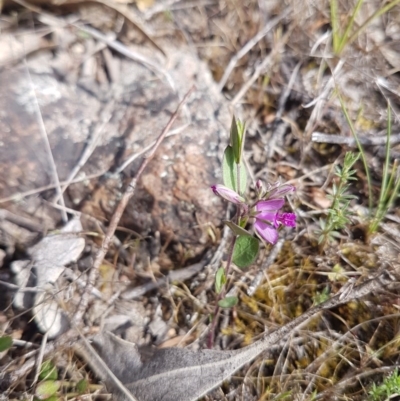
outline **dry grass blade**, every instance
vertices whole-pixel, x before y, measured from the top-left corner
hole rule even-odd
[[[101,114],[102,116],[101,121],[97,125],[92,136],[89,141],[79,159],[77,163],[69,174],[67,180],[62,185],[61,193],[64,193],[67,188],[73,181],[76,176],[91,156],[95,149],[99,141],[104,129],[106,125],[110,120],[112,116],[112,112],[115,106],[115,94],[113,94],[111,100],[107,103],[103,109]],[[54,202],[58,201],[59,196],[57,196]]]
[[[167,72],[155,61],[150,59],[139,53],[134,51],[118,41],[110,38],[105,35],[96,29],[91,27],[78,24],[70,24],[79,30],[86,33],[103,42],[113,49],[126,57],[138,62],[142,63],[152,69],[156,74],[159,73],[165,78],[170,85],[172,89],[175,89],[175,85],[173,81]]]
[[[337,135],[321,133],[322,132],[312,132],[312,142],[324,143],[345,145],[351,147],[356,147],[357,145],[356,140],[352,137],[346,137]],[[360,137],[359,140],[362,145],[371,146],[382,146],[386,145],[387,141],[386,136],[379,137],[375,136],[370,138],[364,137]],[[398,134],[396,135],[392,135],[390,139],[390,144],[395,145],[400,143],[400,135]]]
[[[288,8],[277,17],[268,22],[266,26],[259,32],[240,49],[230,61],[218,85],[219,91],[222,91],[231,73],[235,67],[238,61],[248,53],[265,35],[282,21],[282,19],[286,18],[289,13],[289,8]]]
[[[34,104],[35,112],[39,126],[39,129],[42,136],[45,147],[47,151],[50,163],[50,168],[55,182],[55,186],[61,206],[65,209],[65,204],[56,166],[47,133],[38,101],[35,91],[33,82],[30,73],[26,60],[24,60],[24,63],[29,81],[31,89],[34,95]],[[68,221],[67,213],[63,209],[61,212],[64,223]]]
[[[91,0],[95,3],[103,4],[107,7],[116,11],[128,20],[151,44],[165,56],[167,55],[162,48],[157,44],[140,24],[136,19],[130,10],[122,5],[118,4],[118,2],[109,1],[105,0]],[[77,0],[69,0],[64,3],[69,4],[78,4],[85,3],[85,1]]]
[[[289,37],[289,33],[286,33],[280,41],[276,44],[274,48],[268,56],[258,65],[250,79],[243,85],[236,95],[231,101],[232,105],[236,105],[243,97],[260,76],[262,74],[272,68],[274,62],[276,57],[280,54],[286,42]]]
[[[42,187],[15,194],[4,198],[0,199],[0,204],[20,200],[26,197],[38,194],[45,191],[56,188],[56,184],[50,184]],[[89,180],[97,178],[107,173],[107,171],[103,171],[98,173],[93,174],[80,178],[70,180],[62,181],[61,180],[60,185],[64,186]]]

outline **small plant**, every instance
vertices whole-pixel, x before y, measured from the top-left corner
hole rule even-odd
[[[40,381],[36,387],[34,400],[39,400],[54,401],[58,400],[57,394],[60,389],[60,383],[58,380],[58,374],[56,366],[49,360],[47,360],[42,363],[40,370],[39,377],[38,377]]]
[[[350,201],[356,197],[348,193],[349,186],[348,182],[357,179],[354,177],[356,170],[351,169],[360,156],[351,152],[347,152],[344,159],[343,167],[337,166],[335,175],[339,177],[339,182],[333,184],[332,191],[332,195],[327,195],[328,199],[333,200],[326,220],[320,220],[321,229],[319,232],[319,239],[318,241],[322,248],[329,241],[340,235],[339,231],[346,227],[346,225],[350,223],[349,210]]]
[[[392,374],[384,378],[383,383],[377,386],[374,382],[371,389],[369,392],[369,400],[374,401],[381,401],[390,397],[394,395],[400,395],[400,378],[397,367],[392,373]]]
[[[35,392],[34,401],[58,401],[64,399],[61,395],[62,390],[69,390],[69,396],[73,398],[86,393],[89,389],[89,384],[87,380],[83,379],[78,382],[74,382],[67,380],[59,380],[57,368],[51,360],[45,360],[41,366],[39,376],[38,375],[39,382],[36,387]]]
[[[341,28],[339,23],[340,17],[338,13],[338,7],[337,0],[331,0],[330,3],[332,33],[333,49],[336,54],[340,54],[343,49],[349,40],[349,36],[354,24],[355,18],[362,5],[364,0],[358,0],[356,5],[351,13],[350,18],[344,33],[341,35]]]
[[[1,336],[0,339],[0,352],[6,351],[7,349],[11,348],[12,344],[12,338],[13,337],[5,335],[7,336]]]
[[[388,119],[386,145],[385,160],[383,168],[383,174],[378,205],[376,209],[375,215],[373,215],[373,204],[374,202],[372,194],[372,182],[366,155],[363,147],[359,139],[344,103],[340,95],[338,95],[342,109],[358,148],[363,162],[366,174],[369,194],[369,233],[372,233],[376,232],[382,220],[386,215],[392,206],[400,191],[400,179],[398,165],[398,160],[394,161],[392,168],[390,168],[390,141],[392,129],[391,107],[389,101],[388,104],[387,113]]]
[[[318,292],[314,295],[313,300],[313,305],[318,305],[326,301],[330,298],[330,291],[328,287],[326,287],[320,292]]]
[[[223,222],[232,230],[234,235],[228,253],[228,258],[225,266],[218,269],[215,279],[215,288],[218,295],[217,306],[214,315],[209,344],[211,348],[213,341],[213,335],[219,310],[219,308],[229,308],[235,305],[238,300],[235,296],[226,297],[226,284],[232,262],[241,268],[247,267],[256,259],[259,249],[259,242],[263,241],[273,245],[278,241],[278,229],[281,225],[292,227],[296,226],[296,215],[292,213],[286,213],[281,211],[285,203],[285,196],[295,190],[293,186],[278,182],[265,188],[260,180],[255,185],[257,197],[255,201],[245,200],[245,195],[247,184],[247,174],[242,160],[242,156],[245,138],[245,127],[243,123],[233,117],[230,134],[230,145],[224,150],[223,167],[223,177],[224,185],[213,185],[211,188],[215,194],[236,205],[236,216],[230,221]],[[246,228],[250,225],[251,230],[255,232],[256,237]]]
[[[388,211],[392,206],[399,193],[400,185],[400,178],[398,170],[398,161],[395,160],[391,169],[390,168],[390,141],[392,130],[391,110],[390,103],[388,103],[387,116],[388,116],[387,133],[386,143],[385,162],[383,168],[383,175],[378,206],[374,217],[369,227],[369,232],[372,233],[376,232],[382,219],[385,217]]]

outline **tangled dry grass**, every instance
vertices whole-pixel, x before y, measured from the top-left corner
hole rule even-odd
[[[119,69],[124,59],[136,60],[161,76],[166,70],[151,61],[153,53],[176,48],[193,54],[206,63],[217,86],[211,96],[223,96],[225,106],[243,118],[249,127],[245,153],[250,179],[272,182],[280,179],[297,187],[290,204],[298,219],[297,230],[284,232],[278,244],[261,252],[257,262],[247,270],[234,269],[230,279],[230,292],[238,295],[240,304],[224,313],[217,327],[216,349],[238,349],[298,317],[318,303],[385,273],[393,286],[317,315],[267,353],[263,354],[204,399],[215,400],[367,400],[372,383],[379,383],[399,365],[399,302],[398,293],[399,257],[398,200],[388,212],[375,234],[369,231],[368,203],[377,208],[384,172],[388,103],[393,113],[391,159],[399,158],[399,64],[400,9],[396,1],[255,1],[220,0],[111,2],[107,0],[24,3],[4,1],[1,17],[1,74],[45,53],[57,60],[57,72],[67,84],[84,77],[88,83],[85,89],[99,97],[116,88],[123,70]],[[133,323],[124,336],[146,350],[157,347],[204,347],[216,297],[214,289],[214,272],[225,259],[227,230],[222,227],[223,214],[218,209],[221,225],[209,224],[204,231],[202,256],[193,257],[187,246],[151,231],[138,235],[132,226],[121,224],[116,233],[105,232],[111,214],[72,200],[56,209],[50,205],[60,199],[44,179],[37,180],[43,188],[32,197],[25,187],[12,194],[5,178],[0,183],[2,210],[0,217],[1,284],[6,291],[0,296],[0,333],[12,336],[14,346],[0,355],[2,368],[9,378],[3,383],[4,399],[32,399],[43,377],[38,372],[39,361],[53,361],[61,385],[55,400],[105,397],[85,359],[72,351],[68,337],[51,340],[40,334],[28,311],[21,313],[12,305],[16,290],[9,266],[45,235],[44,227],[56,228],[61,222],[59,209],[69,213],[79,212],[84,223],[86,246],[83,256],[72,262],[71,275],[58,281],[59,301],[70,315],[80,311],[74,322],[88,336],[103,327],[105,315],[109,329],[120,327],[120,316]],[[340,99],[342,99],[364,149],[372,180],[369,184],[361,159],[355,165],[357,181],[352,182],[349,191],[354,196],[349,211],[351,223],[341,231],[339,237],[320,246],[317,233],[320,219],[327,218],[336,165],[342,165],[345,151],[358,151]],[[102,197],[101,206],[113,211],[123,180],[89,188]],[[11,156],[7,158],[6,117],[0,115],[3,123],[1,167],[3,172],[21,181]],[[89,278],[93,286],[83,291],[98,248],[105,250],[103,239],[109,239],[109,253],[98,260],[96,273]],[[99,123],[107,124],[107,110],[114,110],[120,98],[106,99],[98,110]],[[130,156],[123,152],[113,167],[120,165]],[[71,188],[70,199],[79,198],[79,189]],[[59,189],[76,179],[68,174]],[[88,155],[84,163],[102,167]],[[59,172],[63,161],[54,160]],[[86,384],[83,390],[76,387],[83,380]],[[89,169],[86,179],[97,170]],[[123,298],[127,286],[131,292]]]

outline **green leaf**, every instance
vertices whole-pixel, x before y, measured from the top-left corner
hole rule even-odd
[[[241,139],[238,129],[237,123],[234,114],[233,116],[231,125],[230,136],[230,144],[233,150],[234,158],[235,162],[238,163],[240,162]]]
[[[222,308],[230,308],[234,306],[238,303],[238,298],[235,296],[230,296],[222,299],[218,302],[218,305]]]
[[[38,385],[36,389],[35,396],[41,400],[44,400],[56,394],[60,387],[60,383],[56,381],[50,380],[46,380],[48,381],[43,381]]]
[[[218,269],[215,278],[215,286],[216,292],[218,295],[221,291],[223,287],[226,282],[225,269],[221,267],[221,268]]]
[[[244,229],[236,224],[230,221],[224,221],[225,224],[232,230],[235,235],[250,236],[252,236],[249,232]]]
[[[236,120],[235,116],[233,116],[231,127],[230,136],[230,140],[233,151],[235,163],[239,164],[241,161],[244,144],[245,134],[245,126],[240,120]]]
[[[246,170],[243,164],[244,163],[236,164],[235,161],[233,149],[230,145],[225,149],[224,154],[222,167],[223,173],[223,177],[224,185],[229,188],[239,193],[237,189],[238,166],[240,166],[240,195],[242,195],[245,191],[247,183],[247,177]]]
[[[257,256],[259,248],[259,240],[251,236],[239,236],[236,241],[233,254],[233,261],[238,267],[243,268],[248,266],[253,263]]]
[[[53,361],[47,360],[42,363],[40,370],[39,377],[40,380],[57,380],[58,376],[57,374],[57,370],[52,362]]]
[[[79,381],[76,386],[77,390],[80,394],[84,394],[87,390],[89,385],[88,381],[84,379],[83,379]]]
[[[62,401],[63,399],[58,396],[57,395],[56,393],[55,395],[53,395],[45,400],[46,401]]]
[[[61,398],[56,394],[53,395],[43,400],[44,401],[62,401],[63,399]],[[40,398],[36,397],[35,398],[34,396],[33,401],[43,401]]]
[[[0,352],[4,351],[8,349],[12,346],[12,337],[10,336],[4,336],[0,337]]]

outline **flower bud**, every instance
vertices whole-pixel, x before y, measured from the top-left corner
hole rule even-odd
[[[222,185],[212,185],[211,188],[215,194],[223,198],[232,203],[237,204],[244,204],[246,200],[234,191],[233,190]]]
[[[271,190],[268,195],[268,199],[275,199],[282,198],[288,194],[288,193],[293,192],[295,191],[295,187],[289,184],[284,184],[279,186],[278,186]]]

